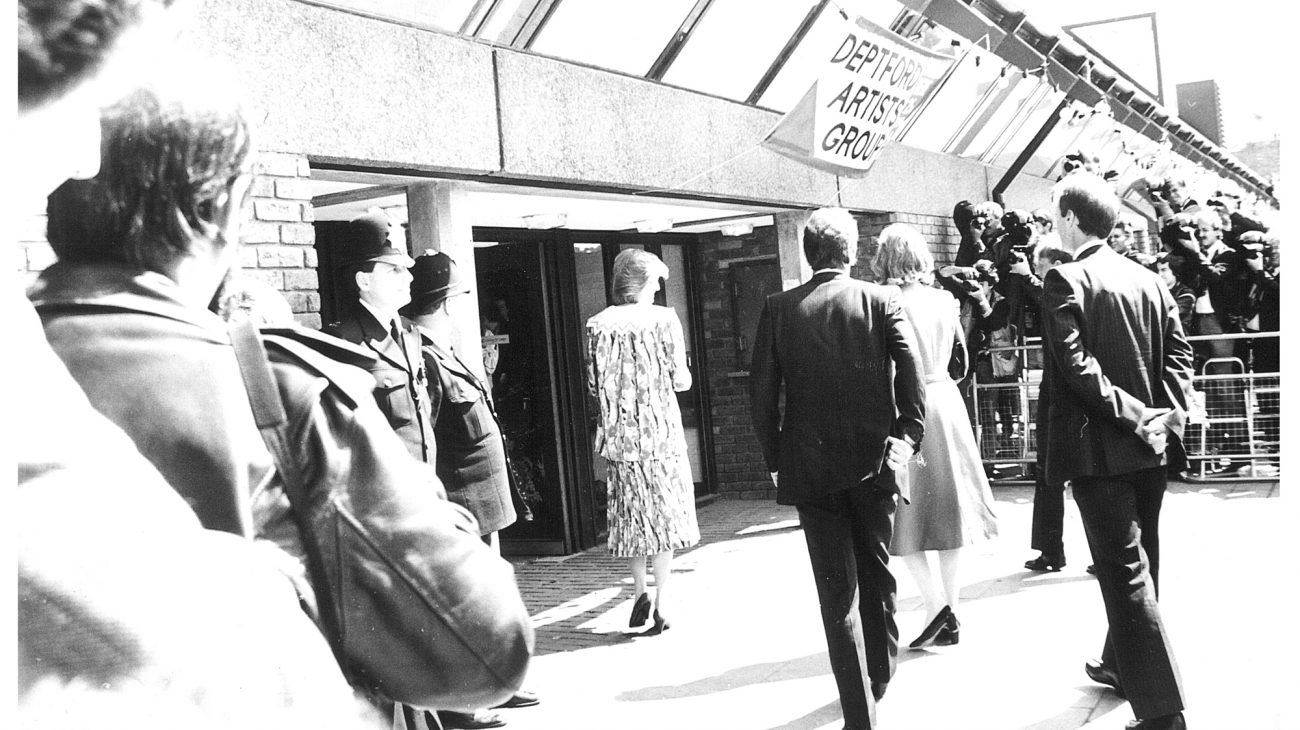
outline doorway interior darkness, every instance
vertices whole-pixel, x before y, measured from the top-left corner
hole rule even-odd
[[[606,532],[606,498],[603,460],[592,451],[597,415],[594,398],[586,392],[584,352],[585,320],[608,305],[611,264],[620,249],[641,247],[663,258],[671,273],[658,303],[673,306],[682,320],[694,386],[679,397],[698,496],[712,492],[715,483],[702,330],[694,282],[696,234],[647,234],[559,229],[541,230],[475,227],[474,234],[480,310],[498,319],[484,324],[490,329],[501,327],[509,341],[500,338],[493,391],[506,430],[516,471],[525,475],[521,488],[536,514],[533,523],[519,522],[502,532],[503,550],[509,554],[569,553],[597,545]]]

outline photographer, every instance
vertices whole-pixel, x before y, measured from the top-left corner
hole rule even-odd
[[[935,281],[959,302],[961,329],[968,351],[974,353],[982,350],[985,333],[981,323],[990,316],[992,310],[989,298],[997,278],[990,248],[987,243],[986,234],[1002,216],[1001,206],[990,201],[976,205],[964,199],[954,207],[953,221],[961,237],[954,264],[938,268],[935,272]],[[973,428],[977,424],[973,390],[975,358],[969,358],[966,375],[958,383]]]
[[[1129,187],[1129,190],[1135,191],[1154,207],[1162,225],[1176,214],[1183,213],[1193,214],[1201,211],[1201,206],[1191,198],[1184,180],[1174,177],[1167,178],[1155,176],[1136,179]]]
[[[1170,248],[1172,269],[1180,281],[1191,288],[1196,297],[1192,317],[1192,331],[1188,334],[1210,336],[1244,332],[1246,321],[1254,318],[1257,302],[1250,294],[1263,268],[1262,247],[1238,241],[1236,248],[1223,242],[1223,221],[1217,213],[1203,210],[1191,217],[1173,216],[1162,232],[1162,239]],[[1238,370],[1230,358],[1239,359],[1244,369],[1250,358],[1248,340],[1211,339],[1194,343],[1197,367],[1207,375],[1230,375]],[[1230,379],[1208,381],[1205,388],[1208,414],[1213,418],[1245,417],[1241,384]],[[1246,448],[1239,435],[1226,428],[1221,428],[1211,434],[1211,443],[1220,453],[1239,452]],[[1208,473],[1217,474],[1237,466],[1230,462],[1220,462]],[[1188,222],[1192,223],[1195,242],[1188,241]]]

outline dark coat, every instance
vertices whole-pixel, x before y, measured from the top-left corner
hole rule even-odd
[[[777,503],[796,504],[856,486],[881,474],[888,436],[907,437],[919,446],[924,430],[924,386],[920,377],[915,334],[900,305],[896,291],[850,278],[846,273],[821,273],[796,288],[767,297],[756,334],[751,375],[753,421],[768,470],[779,473]],[[785,393],[784,417],[778,405],[783,382]],[[888,478],[881,486],[895,488],[891,474]]]
[[[453,353],[447,351],[422,334],[422,351],[429,378],[429,388],[434,434],[437,444],[436,471],[447,490],[449,499],[465,507],[478,519],[481,533],[485,534],[505,528],[516,521],[517,515],[512,500],[514,489],[500,424],[488,390],[475,374]]]
[[[1047,482],[1057,484],[1081,476],[1113,476],[1165,465],[1166,454],[1156,454],[1136,432],[1144,407],[1171,408],[1169,453],[1178,454],[1191,387],[1192,350],[1183,332],[1178,304],[1157,274],[1132,264],[1103,244],[1050,271],[1043,282],[1044,372],[1040,396],[1047,431],[1038,444],[1046,450]]]
[[[420,348],[420,336],[415,325],[405,318],[399,318],[402,326],[405,352],[389,332],[387,324],[382,324],[362,305],[356,304],[350,315],[323,328],[322,332],[365,347],[377,358],[369,368],[375,382],[374,397],[381,410],[413,456],[427,463],[435,463],[435,442],[432,430],[431,406],[428,396],[428,381]]]
[[[51,345],[96,408],[125,431],[140,451],[193,507],[203,526],[272,541],[297,560],[305,576],[308,550],[320,557],[327,575],[338,577],[349,563],[339,553],[362,542],[367,556],[403,570],[410,600],[426,602],[437,623],[417,630],[438,630],[472,648],[493,679],[482,685],[475,680],[428,699],[429,703],[484,701],[520,684],[531,652],[532,630],[509,566],[482,543],[473,516],[448,500],[430,467],[410,457],[370,400],[371,378],[362,367],[372,359],[364,350],[299,327],[269,330],[264,342],[286,412],[291,441],[309,482],[304,490],[312,501],[329,499],[347,515],[352,532],[342,537],[330,531],[301,534],[250,409],[249,399],[224,322],[210,312],[184,304],[174,283],[162,275],[109,264],[73,265],[58,263],[43,272],[30,292]],[[307,603],[336,618],[342,625],[326,634],[345,635],[365,629],[346,622],[367,609],[301,580],[297,587]],[[486,674],[468,666],[465,677],[481,678]]]

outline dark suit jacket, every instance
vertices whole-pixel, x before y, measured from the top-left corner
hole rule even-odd
[[[375,364],[369,368],[375,380],[374,396],[381,410],[414,457],[427,463],[435,463],[435,449],[425,367],[420,348],[420,336],[416,327],[408,319],[400,318],[406,351],[395,341],[386,324],[382,324],[363,306],[357,304],[350,315],[323,328],[326,333],[363,346],[378,356]]]
[[[1046,449],[1047,482],[1061,483],[1079,476],[1109,476],[1165,465],[1166,456],[1154,452],[1136,432],[1144,407],[1173,408],[1169,453],[1177,453],[1185,423],[1192,368],[1192,350],[1183,333],[1178,305],[1159,276],[1126,260],[1103,244],[1049,271],[1043,284],[1044,372],[1040,396],[1046,419],[1046,433],[1039,438],[1039,449]]]
[[[753,420],[768,470],[779,472],[777,503],[796,504],[855,486],[880,475],[887,436],[908,437],[918,446],[923,434],[924,398],[914,332],[893,290],[853,279],[846,274],[822,272],[799,287],[767,297],[755,338],[751,377]],[[784,417],[778,405],[783,383],[785,392]],[[896,488],[891,475],[883,488]]]
[[[483,534],[502,529],[516,522],[517,514],[512,501],[513,486],[500,424],[487,389],[479,378],[453,353],[447,351],[422,334],[422,350],[429,375],[429,388],[433,417],[433,430],[437,445],[436,471],[447,490],[449,499],[465,507],[478,519]]]

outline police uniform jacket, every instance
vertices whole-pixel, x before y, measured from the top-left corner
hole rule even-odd
[[[478,520],[483,534],[502,529],[516,522],[517,514],[512,502],[514,487],[499,419],[486,386],[460,358],[422,334],[422,350],[429,375],[430,397],[433,411],[434,433],[437,444],[436,471],[447,490],[449,498],[469,510]]]
[[[404,347],[395,340],[386,323],[380,323],[366,307],[357,304],[350,315],[325,327],[323,332],[359,345],[375,356],[368,369],[374,378],[374,399],[413,457],[430,464],[435,462],[435,443],[432,431],[432,420],[427,388],[427,377],[420,349],[420,336],[414,324],[404,318],[399,317]]]

